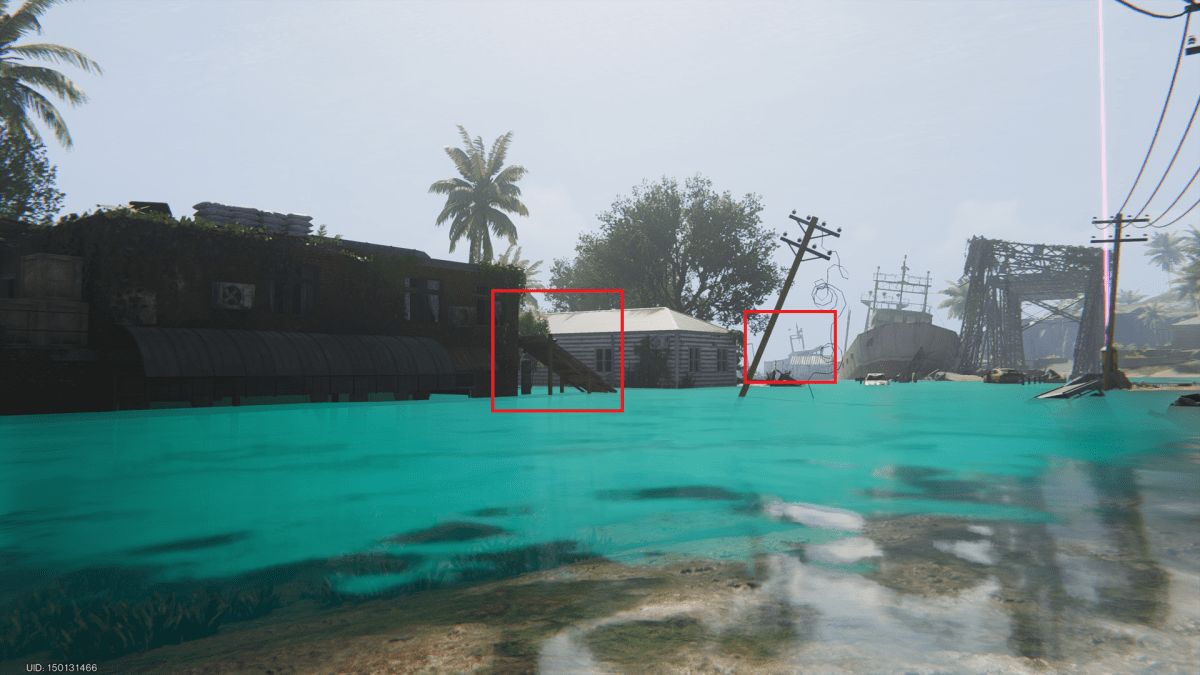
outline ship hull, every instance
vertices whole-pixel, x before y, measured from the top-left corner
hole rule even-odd
[[[953,331],[926,323],[890,323],[877,326],[858,335],[845,354],[839,365],[838,379],[860,379],[871,373],[882,373],[890,378],[906,380],[914,377],[918,379],[935,371],[954,369],[959,346],[959,337]]]

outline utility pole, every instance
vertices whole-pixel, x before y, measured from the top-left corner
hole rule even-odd
[[[1113,379],[1114,373],[1118,368],[1117,354],[1114,347],[1115,315],[1117,296],[1120,247],[1122,242],[1144,242],[1149,240],[1145,237],[1122,237],[1122,228],[1124,224],[1149,223],[1149,217],[1129,219],[1118,213],[1114,219],[1104,220],[1093,219],[1093,225],[1110,224],[1115,224],[1115,235],[1113,239],[1099,239],[1093,238],[1090,243],[1113,243],[1112,273],[1111,277],[1105,352],[1103,362],[1103,389],[1108,390],[1114,388]]]
[[[815,231],[819,230],[823,233],[818,238],[831,235],[840,238],[841,227],[835,232],[818,225],[819,218],[811,215],[807,221],[796,216],[794,210],[788,217],[807,228],[800,243],[787,239],[786,234],[780,239],[792,247],[795,257],[784,285],[781,291],[775,308],[776,312],[771,314],[768,324],[739,394],[739,397],[745,397],[750,385],[749,381],[757,370],[774,327],[779,316],[778,311],[782,309],[788,292],[794,281],[799,265],[803,260],[804,254],[811,253],[826,260],[830,260],[829,256],[809,248],[809,244],[813,237]]]

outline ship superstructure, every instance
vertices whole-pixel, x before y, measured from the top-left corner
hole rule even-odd
[[[906,380],[921,378],[934,371],[952,369],[957,355],[959,337],[954,331],[933,325],[928,299],[931,276],[910,276],[906,255],[899,275],[882,273],[878,267],[874,278],[874,290],[861,297],[868,310],[863,333],[859,334],[844,355],[839,367],[839,379],[861,379],[872,373],[882,373],[891,379]]]

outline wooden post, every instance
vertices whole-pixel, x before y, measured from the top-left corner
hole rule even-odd
[[[547,338],[548,351],[547,368],[547,378],[548,396],[553,395],[553,377],[554,373],[553,369],[554,357],[554,340],[548,333]]]
[[[777,311],[782,309],[789,289],[793,283],[800,264],[811,240],[819,219],[814,216],[806,222],[792,216],[796,220],[806,224],[807,228],[784,285],[780,293],[775,309]],[[754,356],[753,362],[747,372],[746,380],[740,390],[739,397],[744,397],[750,385],[748,380],[753,377],[759,365],[768,342],[779,315],[778,313],[773,313]]]

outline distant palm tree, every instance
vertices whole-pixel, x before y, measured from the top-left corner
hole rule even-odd
[[[74,65],[87,72],[103,73],[98,64],[76,50],[54,44],[44,43],[17,45],[12,44],[32,30],[41,35],[42,28],[38,18],[49,8],[62,0],[27,0],[14,14],[3,13],[11,0],[0,0],[0,123],[8,134],[20,132],[37,142],[42,141],[31,117],[38,117],[53,131],[58,141],[66,148],[72,148],[73,142],[63,119],[51,102],[32,87],[41,87],[59,99],[76,106],[86,102],[87,98],[71,80],[52,68],[20,64],[23,59],[33,59]]]
[[[969,281],[965,276],[956,283],[951,281],[946,282],[952,285],[938,293],[950,297],[940,303],[938,307],[947,309],[947,316],[951,319],[964,317],[965,311],[965,305],[969,289]]]
[[[522,165],[502,166],[513,135],[511,131],[495,140],[490,153],[486,155],[482,137],[472,140],[461,123],[458,127],[464,143],[464,149],[445,147],[446,153],[452,160],[461,176],[438,181],[432,184],[428,192],[448,195],[446,203],[435,224],[440,225],[453,218],[450,230],[450,252],[454,251],[458,240],[465,236],[469,244],[469,262],[491,262],[493,253],[489,230],[496,235],[504,237],[513,245],[517,240],[517,230],[505,212],[528,216],[528,210],[518,198],[522,191],[514,184],[528,172]]]
[[[1149,305],[1143,309],[1140,317],[1140,321],[1151,329],[1153,335],[1156,349],[1159,345],[1159,329],[1163,321],[1167,318],[1165,313],[1157,302]]]
[[[1150,256],[1152,262],[1167,272],[1169,279],[1172,272],[1180,264],[1186,261],[1186,247],[1182,235],[1170,233],[1157,232],[1152,235],[1151,240],[1145,251],[1145,255]]]
[[[1192,226],[1189,233],[1187,233],[1187,240],[1184,246],[1185,252],[1193,256],[1200,255],[1200,230],[1197,230],[1196,227]]]
[[[1147,296],[1138,291],[1132,290],[1118,291],[1118,303],[1130,305],[1135,303]]]
[[[1180,299],[1187,299],[1192,302],[1194,308],[1200,307],[1200,257],[1193,257],[1190,263],[1180,269],[1180,273],[1172,283]]]
[[[544,261],[540,260],[532,263],[528,260],[520,258],[522,250],[520,246],[510,245],[508,249],[495,260],[496,264],[517,266],[525,272],[526,278],[526,288],[533,289],[541,289],[546,288],[541,280],[535,277]],[[521,305],[526,308],[538,308],[537,294],[529,293],[521,293]]]

